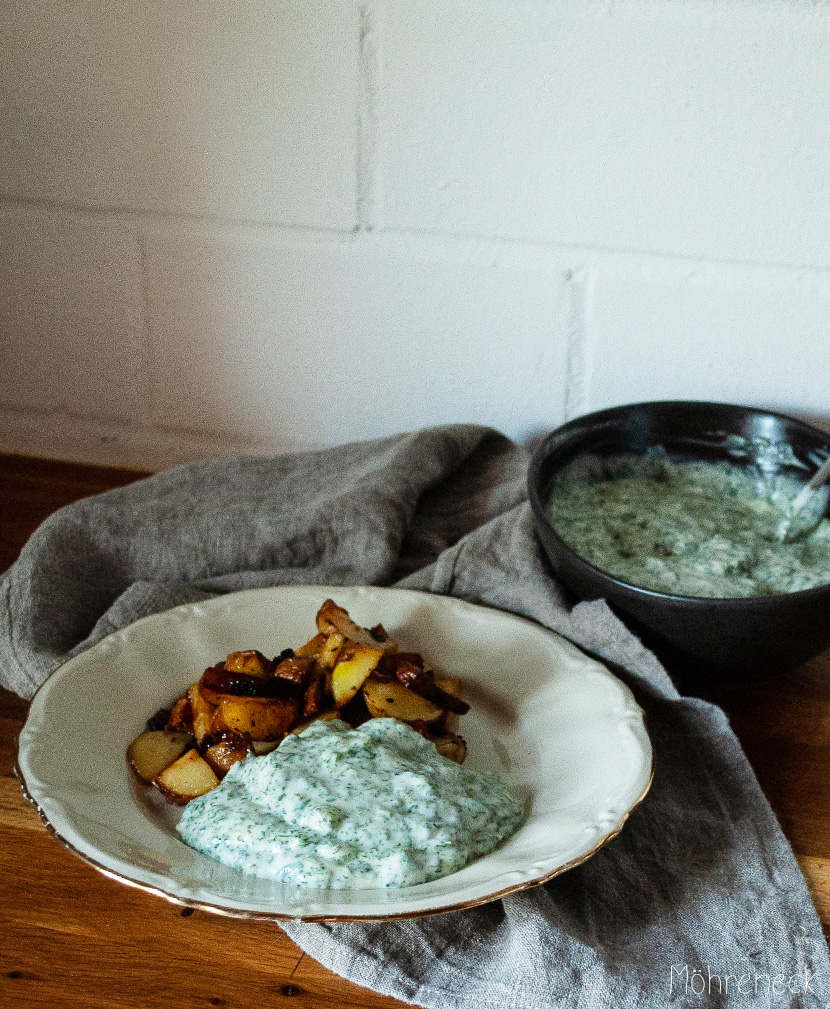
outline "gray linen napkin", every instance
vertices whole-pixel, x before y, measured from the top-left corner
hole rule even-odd
[[[830,966],[826,944],[795,859],[721,710],[699,700],[680,697],[663,668],[602,602],[582,603],[571,609],[540,553],[524,493],[526,454],[498,433],[474,426],[450,426],[313,453],[279,457],[212,460],[172,469],[133,485],[78,502],[55,513],[35,532],[15,565],[0,579],[0,676],[4,684],[27,698],[58,664],[115,629],[149,613],[226,591],[267,585],[316,583],[399,585],[500,607],[537,620],[609,662],[631,686],[646,711],[657,758],[653,790],[620,835],[585,864],[546,884],[470,910],[409,921],[361,924],[288,923],[283,928],[310,956],[357,984],[433,1009],[475,1006],[484,1009],[623,1009],[636,1006],[809,1007],[830,1005]]]

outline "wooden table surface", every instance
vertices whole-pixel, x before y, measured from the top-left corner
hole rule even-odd
[[[156,897],[109,880],[62,848],[47,832],[21,792],[13,771],[15,739],[26,717],[27,703],[0,688],[0,868],[2,875],[0,963],[0,1006],[114,1009],[203,1009],[212,1005],[236,1009],[280,1005],[306,1009],[338,1006],[371,1009],[403,1005],[342,980],[303,954],[276,925],[183,910]],[[721,688],[706,695],[725,708],[793,848],[810,887],[826,933],[830,935],[830,651],[778,684]],[[0,572],[10,565],[33,529],[52,511],[72,500],[138,479],[139,473],[0,455]]]

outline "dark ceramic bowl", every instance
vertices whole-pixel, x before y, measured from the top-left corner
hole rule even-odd
[[[555,572],[579,599],[604,598],[662,659],[670,670],[679,669],[682,674],[746,679],[793,667],[830,645],[830,584],[798,592],[759,597],[722,599],[672,595],[630,584],[594,566],[563,541],[545,514],[550,489],[560,471],[583,455],[602,456],[620,453],[643,454],[650,446],[663,446],[670,455],[709,461],[726,460],[735,463],[742,447],[751,453],[758,446],[788,446],[812,474],[830,450],[830,435],[787,416],[757,409],[717,403],[671,401],[646,403],[613,408],[582,416],[553,431],[535,451],[529,469],[528,488],[539,537]],[[810,476],[804,469],[792,469],[802,480]]]

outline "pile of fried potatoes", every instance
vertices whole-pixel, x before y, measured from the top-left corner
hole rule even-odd
[[[460,764],[466,756],[466,742],[453,731],[458,717],[470,708],[462,699],[459,679],[439,677],[418,653],[400,651],[381,625],[368,629],[358,626],[344,609],[328,599],[315,617],[318,633],[296,652],[288,649],[272,660],[255,650],[233,652],[222,662],[209,668],[169,709],[163,709],[147,721],[147,729],[127,747],[128,764],[141,780],[155,786],[169,802],[184,804],[216,787],[233,764],[252,754],[262,755],[275,749],[289,732],[299,733],[316,719],[340,718],[355,727],[372,717],[393,717],[407,723],[435,744],[439,753]]]

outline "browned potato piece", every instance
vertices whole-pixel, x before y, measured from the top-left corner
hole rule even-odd
[[[459,764],[463,764],[467,751],[466,744],[462,737],[452,732],[449,732],[437,737],[426,737],[432,739],[439,754]]]
[[[342,647],[337,663],[331,673],[331,689],[336,707],[342,707],[355,695],[376,666],[383,653],[382,648],[363,645],[349,641]]]
[[[336,631],[329,634],[318,634],[303,646],[295,651],[295,658],[315,658],[319,669],[327,672],[331,670],[336,662],[341,648],[345,640],[344,636]]]
[[[318,720],[322,720],[326,721],[339,718],[339,711],[333,710],[311,718],[306,719],[294,726],[291,730],[291,734],[299,734],[314,722]]]
[[[265,755],[271,752],[280,745],[281,740],[263,741],[257,740],[252,742],[254,753],[258,756]]]
[[[219,779],[209,765],[193,748],[182,755],[156,778],[154,783],[168,801],[178,804],[185,804],[192,799],[213,789],[219,784]]]
[[[388,633],[382,623],[379,623],[368,629],[374,639],[380,643],[387,643],[391,644]]]
[[[270,675],[275,665],[260,652],[256,650],[246,650],[244,651],[237,651],[229,654],[225,662],[225,669],[231,672],[237,672],[255,676],[264,677]]]
[[[363,691],[368,709],[373,717],[393,717],[406,722],[422,721],[428,724],[437,722],[443,714],[443,709],[405,687],[397,680],[386,682],[374,679],[370,676],[363,685]]]
[[[444,710],[464,715],[470,708],[468,703],[442,690],[436,683],[432,674],[420,665],[420,661],[411,661],[400,653],[391,657],[395,659],[403,658],[404,660],[397,663],[394,669],[394,675],[403,686],[426,699]],[[383,678],[388,672],[384,662],[379,668],[379,678]],[[418,655],[416,659],[421,660]]]
[[[216,709],[212,721],[212,730],[224,731],[247,732],[253,740],[280,740],[295,722],[298,712],[298,704],[294,701],[279,698],[225,697]]]
[[[206,749],[204,753],[204,758],[218,776],[222,779],[233,764],[243,760],[254,751],[251,739],[240,733],[228,732],[218,741]]]
[[[212,704],[200,693],[199,684],[195,683],[188,690],[187,696],[190,702],[193,719],[193,731],[198,743],[202,742],[203,738],[211,731],[211,724],[216,707]]]
[[[343,635],[337,632],[331,632],[327,637],[317,657],[317,663],[320,670],[329,671],[333,669],[340,655],[346,639]]]
[[[146,721],[146,731],[156,731],[166,729],[171,713],[171,709],[167,708],[161,708]]]
[[[174,703],[165,727],[167,732],[189,733],[193,733],[193,715],[189,698],[186,696],[180,698]]]
[[[302,716],[306,718],[313,717],[320,713],[324,705],[326,688],[326,674],[321,670],[315,669],[304,691]]]
[[[302,657],[292,656],[279,662],[276,666],[272,677],[269,681],[268,686],[275,685],[275,681],[283,681],[294,686],[300,691],[304,691],[310,680],[314,677],[317,666],[317,660],[312,657]],[[260,696],[273,696],[266,691]],[[274,696],[278,695],[275,690]]]
[[[325,644],[326,640],[326,635],[319,633],[311,639],[303,646],[295,651],[295,657],[317,657]]]
[[[382,637],[380,631],[377,638],[368,630],[356,624],[351,618],[346,610],[339,606],[331,599],[327,599],[323,604],[317,614],[316,621],[318,630],[323,634],[330,635],[336,632],[342,635],[346,639],[365,646],[379,648],[384,650],[390,647],[392,643],[388,640],[377,640]]]
[[[128,747],[127,754],[128,763],[135,773],[145,782],[151,782],[163,771],[181,756],[194,742],[193,736],[185,733],[174,733],[163,730],[142,732]]]

